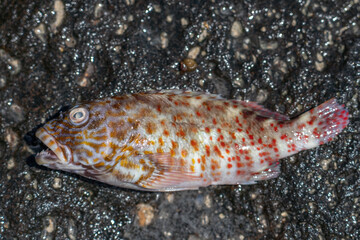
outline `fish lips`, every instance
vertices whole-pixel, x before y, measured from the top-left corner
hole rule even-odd
[[[72,160],[72,155],[70,149],[66,146],[61,144],[50,134],[43,128],[39,128],[35,134],[37,138],[39,138],[49,149],[44,150],[37,154],[35,158],[36,162],[40,165],[44,165],[50,167],[57,164],[62,163],[67,163]]]

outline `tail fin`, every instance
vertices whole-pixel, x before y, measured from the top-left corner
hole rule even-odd
[[[304,149],[312,148],[330,141],[346,127],[349,121],[348,119],[349,113],[344,107],[344,105],[339,105],[334,98],[333,98],[303,114],[294,120],[295,126],[298,132],[294,132],[297,140],[304,140],[303,144]]]

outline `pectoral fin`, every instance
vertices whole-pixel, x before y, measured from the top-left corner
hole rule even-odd
[[[191,171],[188,165],[180,160],[172,157],[170,153],[156,153],[154,154],[150,154],[142,155],[146,163],[147,162],[155,167],[153,172],[150,177],[143,181],[139,182],[140,186],[150,190],[165,191],[175,191],[191,189],[198,189],[199,183],[202,179],[195,172]]]

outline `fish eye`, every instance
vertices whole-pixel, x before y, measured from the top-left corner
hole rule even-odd
[[[88,122],[87,121],[89,117],[89,113],[87,109],[82,107],[78,107],[80,108],[74,108],[74,109],[70,111],[69,116],[72,123],[76,125],[82,124],[86,122]]]

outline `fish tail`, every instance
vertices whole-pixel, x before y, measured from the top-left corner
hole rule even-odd
[[[295,141],[302,149],[298,149],[300,150],[313,148],[326,143],[330,141],[346,127],[349,121],[349,114],[343,105],[338,104],[335,98],[333,98],[316,107],[305,113],[301,115],[297,118],[293,120],[293,130]]]

